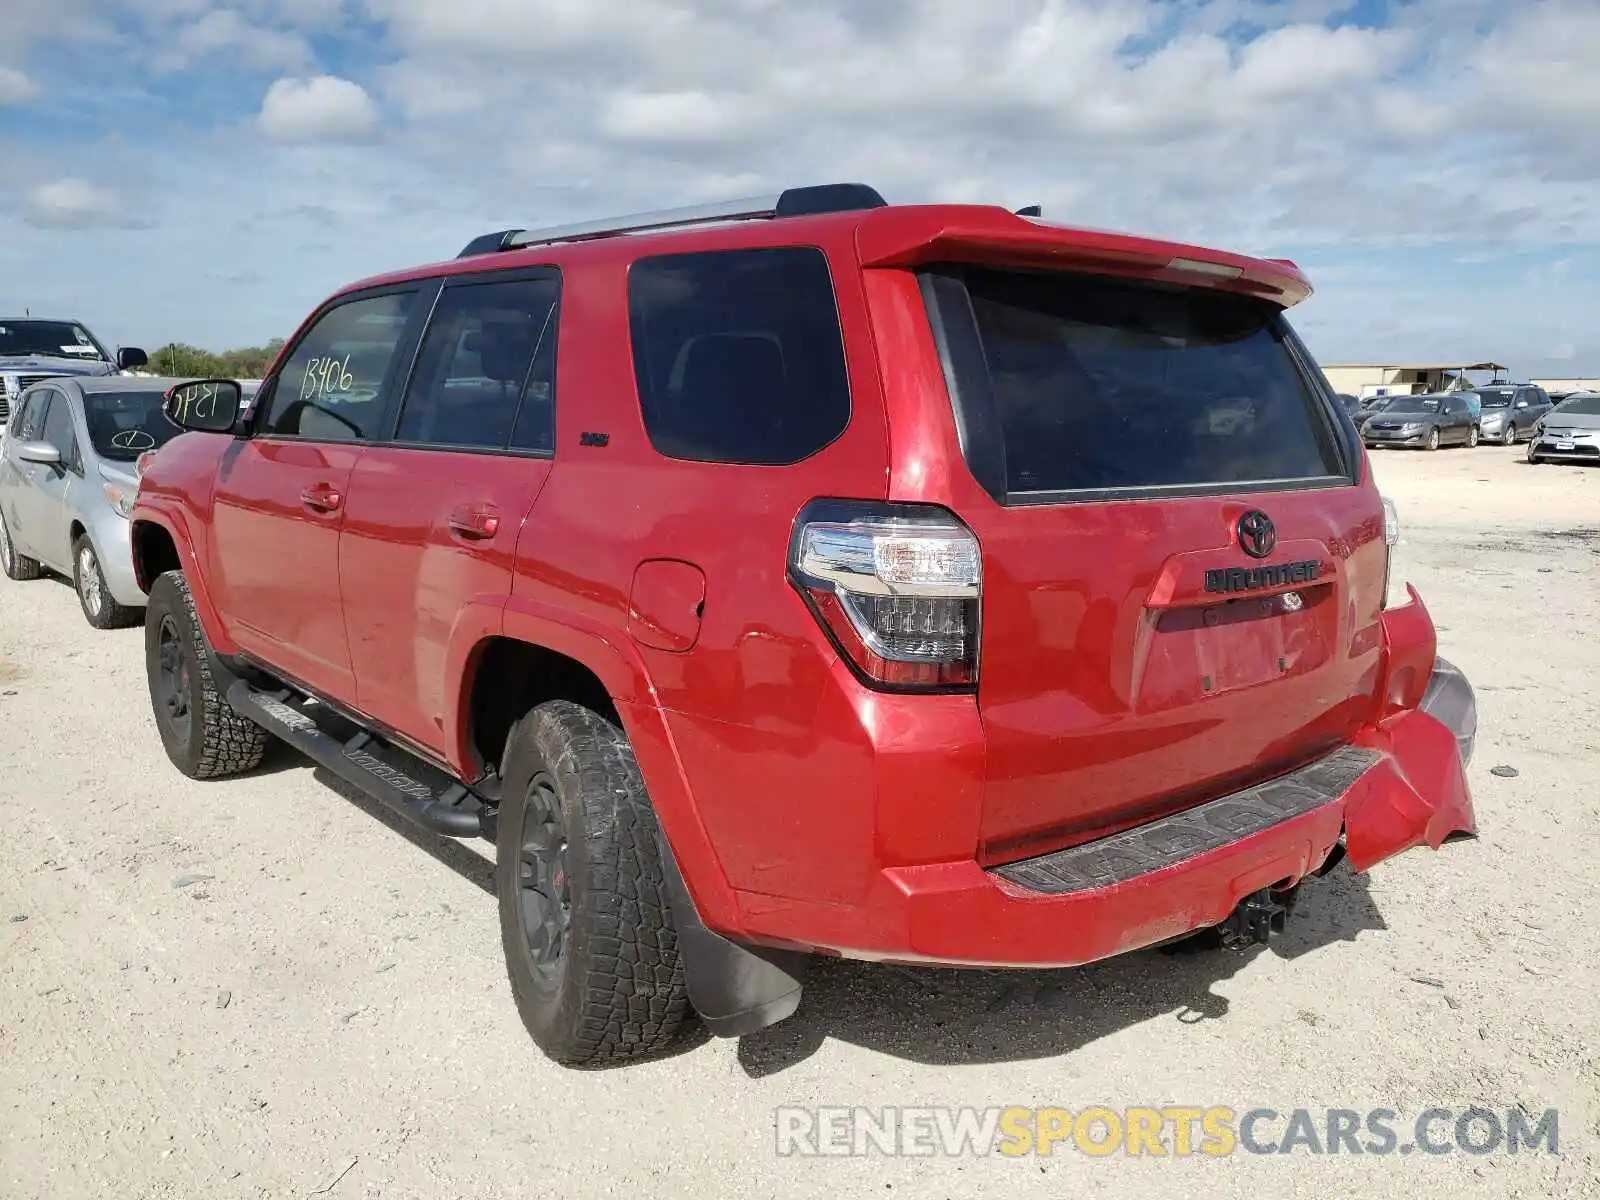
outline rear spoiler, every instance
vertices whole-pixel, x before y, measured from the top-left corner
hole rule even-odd
[[[963,262],[1022,267],[1071,269],[1255,295],[1289,308],[1305,299],[1313,292],[1309,280],[1291,260],[1253,258],[1196,246],[1106,231],[1070,227],[992,207],[929,205],[866,212],[857,229],[857,249],[863,267],[908,268],[944,262]]]

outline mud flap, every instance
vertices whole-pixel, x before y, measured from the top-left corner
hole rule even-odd
[[[680,952],[684,961],[690,1003],[714,1037],[739,1037],[783,1021],[797,1010],[802,994],[804,973],[810,956],[805,952],[739,944],[708,929],[700,917],[665,836],[657,832],[659,851],[667,880]]]

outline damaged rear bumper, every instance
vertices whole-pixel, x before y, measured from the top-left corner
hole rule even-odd
[[[1293,773],[1138,828],[1037,858],[988,869],[971,860],[886,868],[861,904],[827,907],[778,897],[741,895],[741,910],[757,939],[863,959],[974,966],[1077,966],[1224,924],[1248,899],[1289,889],[1345,856],[1358,872],[1407,850],[1477,833],[1465,769],[1476,734],[1476,702],[1466,677],[1447,661],[1433,661],[1429,637],[1430,670],[1420,669],[1415,646],[1395,660],[1384,715],[1349,744]]]

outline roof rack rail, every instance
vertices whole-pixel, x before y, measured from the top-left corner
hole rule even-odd
[[[507,229],[482,235],[470,241],[457,257],[462,258],[538,245],[589,240],[625,234],[745,220],[781,218],[863,210],[888,206],[878,191],[864,184],[843,183],[790,188],[776,195],[686,207],[534,230]]]

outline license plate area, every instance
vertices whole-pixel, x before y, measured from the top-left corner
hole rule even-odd
[[[1223,694],[1310,673],[1327,664],[1332,656],[1331,633],[1338,627],[1332,611],[1334,588],[1328,583],[1267,596],[1241,598],[1210,605],[1184,606],[1159,613],[1142,672],[1139,709],[1146,712],[1164,711]]]

